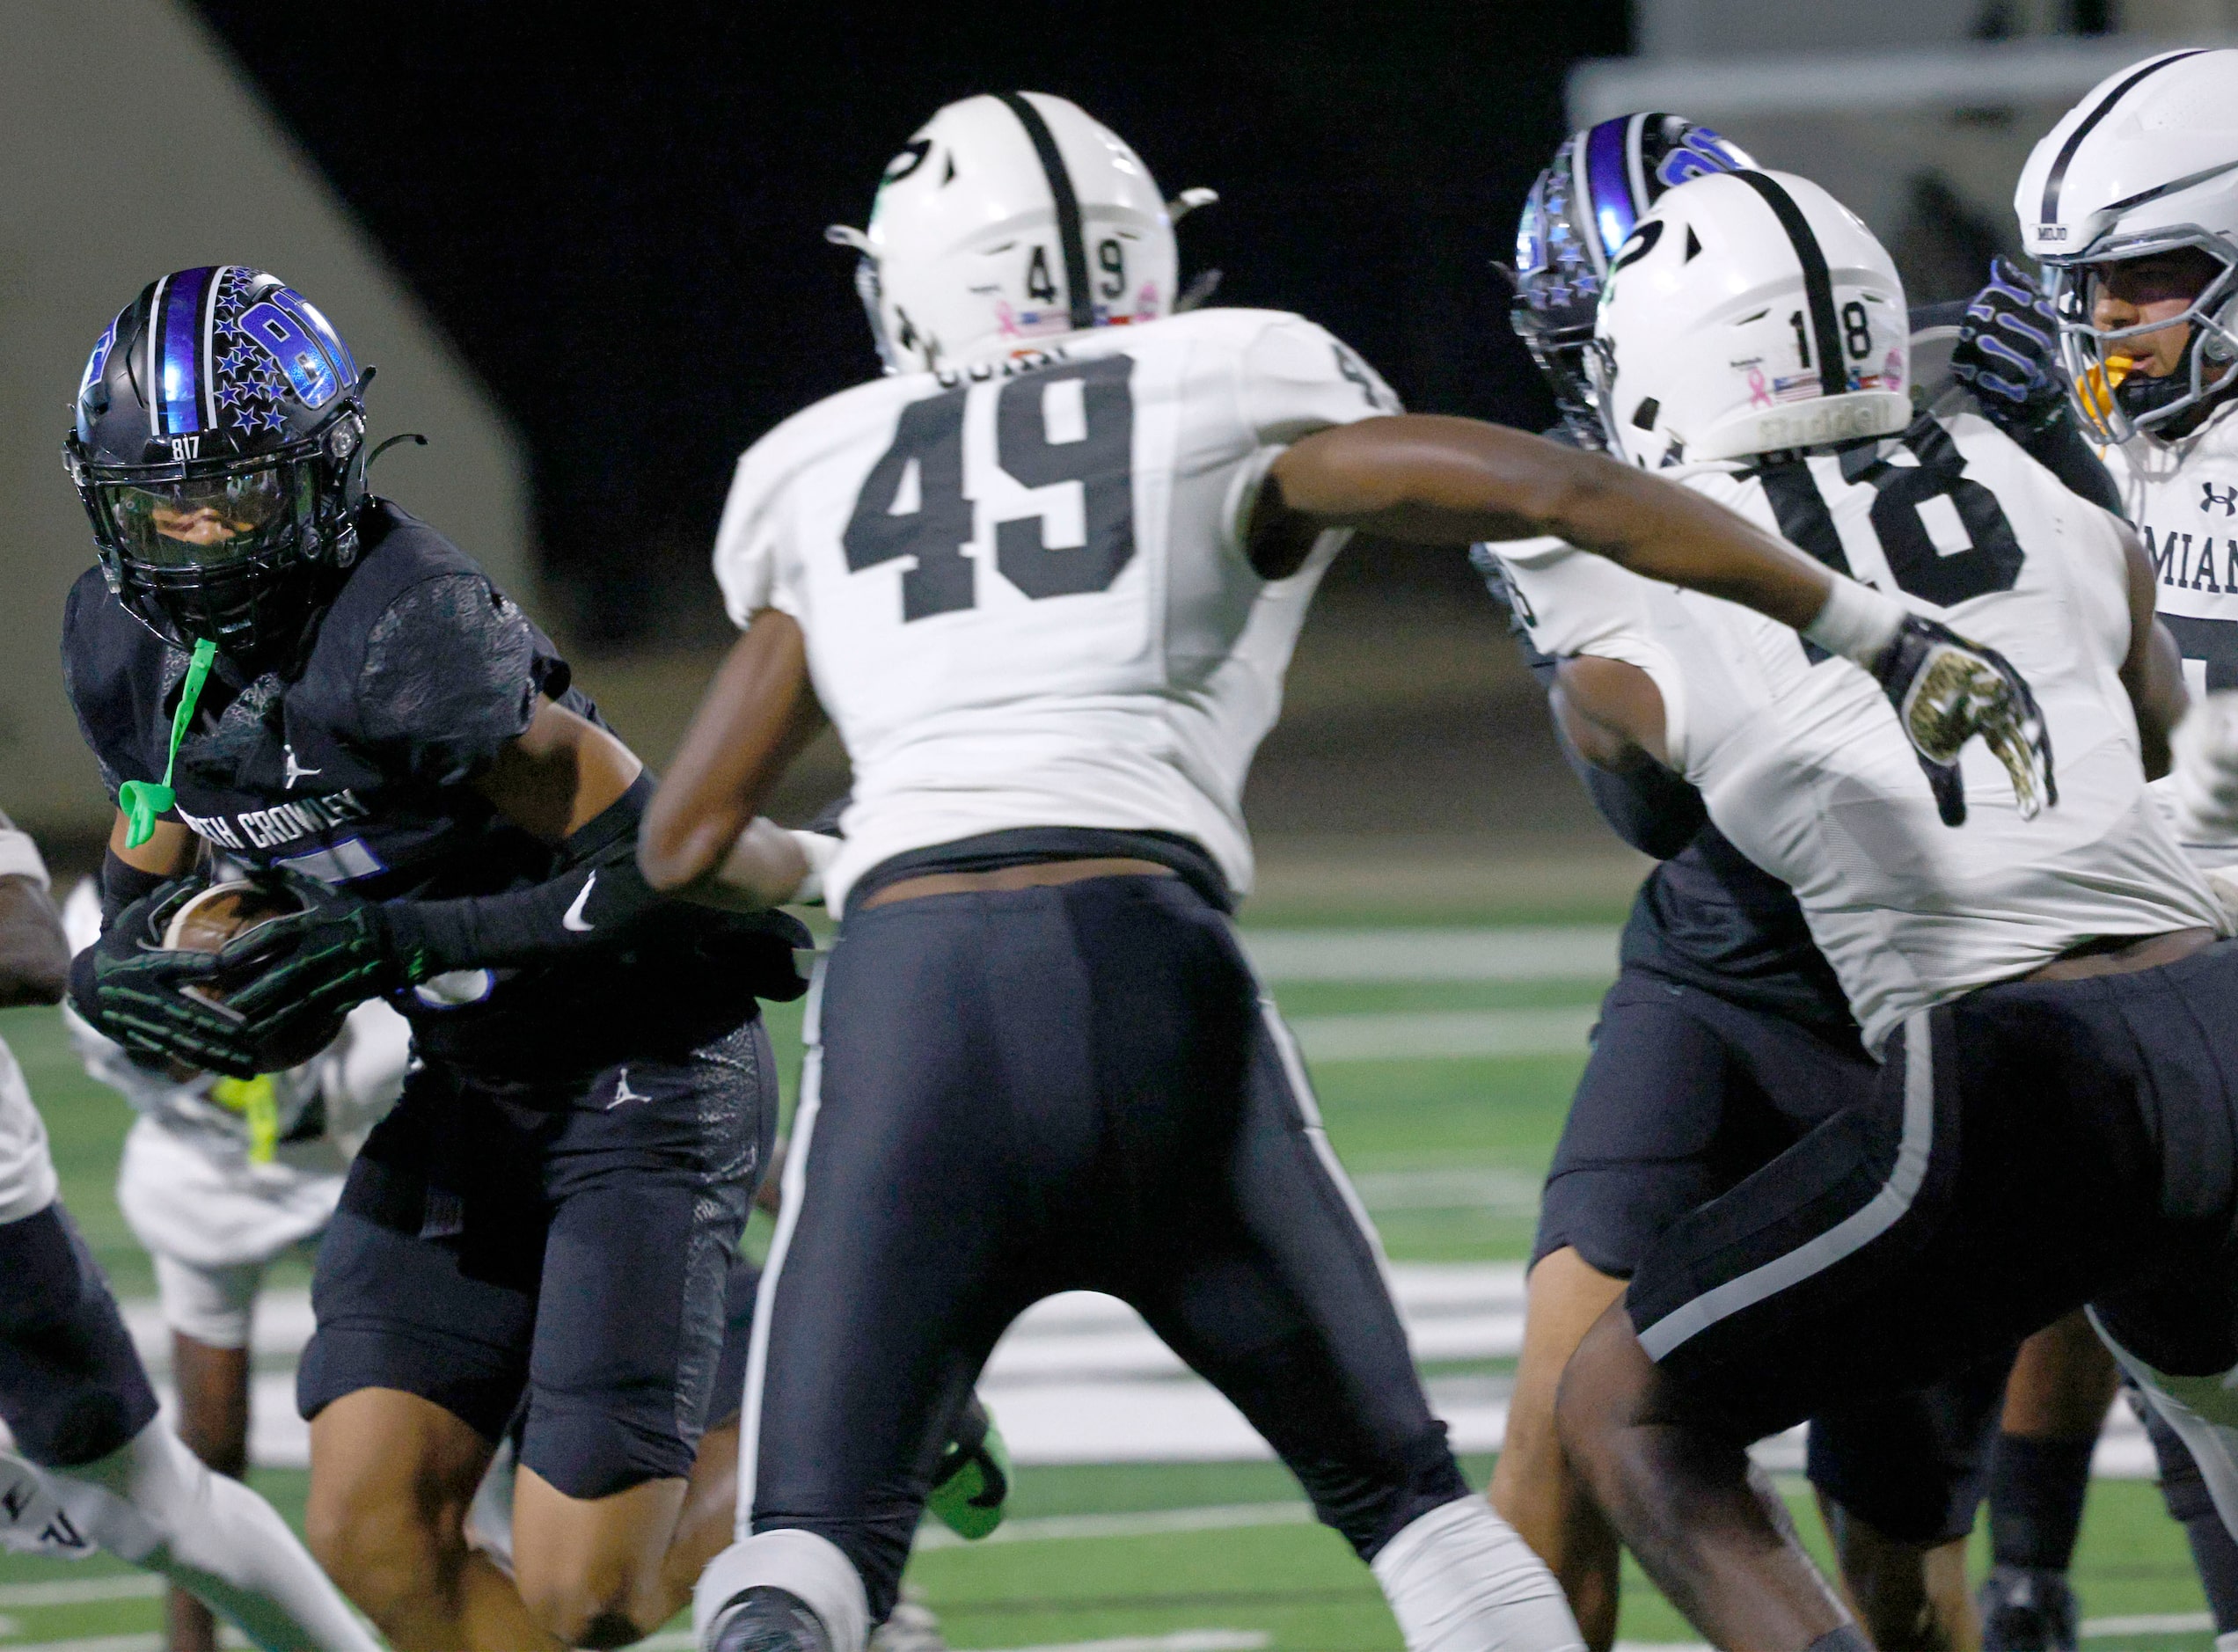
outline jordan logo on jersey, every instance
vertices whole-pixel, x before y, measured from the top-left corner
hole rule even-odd
[[[2212,482],[2202,481],[2201,485],[2203,496],[2199,509],[2211,515],[2215,508],[2220,507],[2226,516],[2238,516],[2238,485],[2219,491]]]

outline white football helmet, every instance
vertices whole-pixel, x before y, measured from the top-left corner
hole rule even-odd
[[[1089,327],[1157,319],[1173,310],[1177,273],[1174,217],[1213,198],[1209,191],[1191,190],[1169,208],[1145,164],[1124,142],[1067,99],[1038,92],[1006,92],[970,97],[940,109],[886,166],[866,231],[833,225],[826,236],[862,253],[857,280],[887,371],[926,370],[1035,347],[1048,339]]]
[[[2021,175],[2014,201],[2026,250],[2045,266],[2078,413],[2102,439],[2115,442],[2167,424],[2211,395],[2238,386],[2228,368],[2238,357],[2238,50],[2188,50],[2161,54],[2120,71],[2095,87],[2037,145]],[[2180,318],[2101,332],[2092,325],[2093,272],[2096,267],[2186,247],[2200,248],[2222,267]],[[2162,379],[2129,373],[2125,340],[2180,322],[2191,324],[2183,365]]]
[[[1890,255],[1861,222],[1817,185],[1787,172],[1745,170],[1697,177],[1666,192],[1613,258],[1597,317],[1591,372],[1612,449],[1648,467],[1813,447],[1900,432],[1911,422],[1909,337],[1904,291]]]

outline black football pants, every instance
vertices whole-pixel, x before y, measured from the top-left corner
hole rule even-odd
[[[849,916],[811,1009],[812,1051],[750,1365],[742,1444],[754,1530],[808,1529],[840,1546],[863,1575],[874,1622],[890,1611],[938,1453],[991,1349],[1017,1314],[1050,1293],[1083,1288],[1125,1299],[1172,1349],[1232,1400],[1299,1478],[1320,1517],[1369,1558],[1404,1525],[1467,1490],[1424,1397],[1363,1217],[1328,1150],[1294,1046],[1264,1003],[1225,917],[1178,878],[1109,877],[1045,888],[925,896]]]

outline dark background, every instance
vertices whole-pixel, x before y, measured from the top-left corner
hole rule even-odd
[[[1570,62],[1627,49],[1622,0],[1568,6],[1299,5],[1254,18],[1232,8],[932,7],[677,4],[595,12],[481,4],[283,6],[268,0],[197,0],[201,10],[526,435],[545,580],[581,641],[616,647],[689,640],[717,624],[705,560],[732,464],[744,446],[788,413],[877,370],[843,252],[822,242],[827,223],[863,223],[883,164],[940,104],[984,90],[1020,87],[1070,96],[1138,150],[1167,194],[1203,184],[1224,197],[1179,230],[1184,274],[1220,267],[1219,303],[1297,310],[1329,326],[1376,363],[1413,407],[1543,426],[1552,411],[1504,322],[1505,297],[1487,262],[1509,256],[1521,197],[1562,135],[1561,85]],[[1343,577],[1466,581],[1451,557],[1375,568],[1356,557]]]

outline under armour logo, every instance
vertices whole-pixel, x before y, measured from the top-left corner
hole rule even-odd
[[[607,1105],[606,1110],[611,1110],[628,1102],[650,1100],[651,1096],[633,1091],[629,1084],[626,1065],[618,1071],[613,1099]]]
[[[2211,512],[2218,505],[2223,508],[2227,516],[2238,516],[2238,485],[2219,492],[2212,483],[2202,481],[2203,498],[2200,508],[2203,512]]]
[[[322,773],[323,768],[302,765],[298,761],[290,743],[283,744],[284,779],[284,789],[291,789],[299,778]]]

